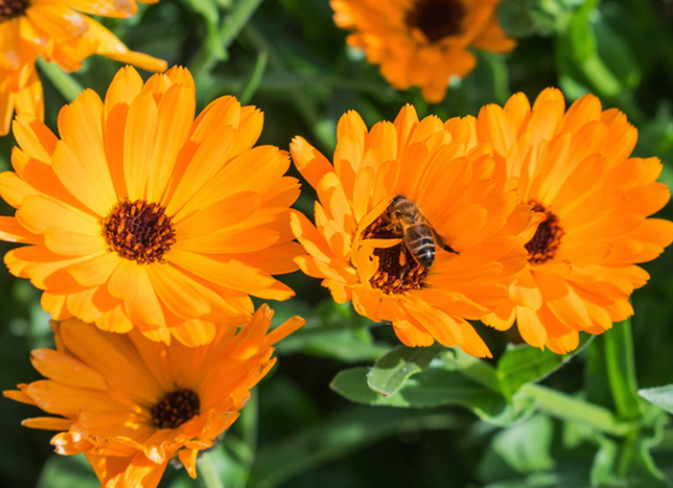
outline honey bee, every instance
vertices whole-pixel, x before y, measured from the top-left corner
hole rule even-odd
[[[414,202],[398,194],[387,209],[387,218],[390,222],[389,228],[403,235],[403,242],[417,263],[426,268],[430,268],[434,261],[436,248],[438,246],[448,252],[459,254],[448,245],[444,241],[429,222]]]

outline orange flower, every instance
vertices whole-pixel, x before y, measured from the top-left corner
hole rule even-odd
[[[436,103],[444,99],[451,76],[464,77],[474,69],[477,59],[467,48],[474,47],[487,51],[502,53],[511,51],[516,45],[515,41],[507,37],[498,23],[496,8],[500,0],[400,0],[392,1],[370,0],[331,0],[335,22],[339,27],[354,31],[348,38],[349,45],[364,50],[370,63],[380,65],[382,75],[396,88],[405,90],[412,86],[420,86],[425,100]]]
[[[253,107],[242,107],[234,97],[223,97],[213,102],[195,119],[195,83],[187,70],[174,68],[164,75],[155,75],[144,84],[134,68],[124,68],[117,74],[103,103],[95,92],[87,90],[59,113],[60,140],[39,120],[20,114],[13,127],[19,147],[11,155],[15,172],[0,173],[0,195],[17,210],[16,217],[0,217],[0,239],[30,244],[8,252],[4,259],[13,275],[26,278],[44,292],[41,305],[58,320],[74,316],[108,331],[126,333],[136,325],[149,337],[169,343],[171,334],[187,345],[207,344],[215,335],[214,323],[239,324],[247,320],[254,309],[249,294],[266,299],[285,300],[294,293],[270,275],[295,271],[293,260],[299,249],[289,228],[289,207],[300,193],[297,179],[283,176],[290,164],[289,154],[269,145],[253,148],[263,128],[263,115]]]
[[[166,69],[165,62],[149,56],[131,51],[103,26],[83,13],[101,16],[125,18],[133,16],[137,11],[136,0],[123,1],[105,0],[98,1],[84,0],[0,0],[0,136],[8,133],[13,112],[26,113],[42,119],[43,113],[42,88],[34,66],[38,56],[57,64],[64,70],[70,72],[78,71],[85,57],[97,54],[126,63],[130,63],[151,71],[162,71]],[[144,3],[154,3],[154,0],[138,0]]]
[[[32,428],[59,431],[51,440],[58,453],[64,455],[85,454],[104,488],[153,488],[157,486],[169,461],[177,456],[191,477],[196,478],[196,459],[199,451],[212,447],[218,438],[236,419],[250,397],[250,391],[269,371],[275,363],[273,345],[303,325],[304,321],[296,316],[269,333],[273,311],[264,304],[237,334],[234,328],[220,327],[212,344],[191,349],[175,342],[169,346],[150,341],[135,330],[124,336],[101,331],[94,326],[75,319],[68,319],[55,326],[57,349],[36,349],[31,356],[34,367],[48,379],[19,385],[20,390],[6,391],[5,396],[14,400],[36,406],[53,416],[26,419],[22,425]]]
[[[299,212],[292,214],[292,230],[308,254],[295,259],[306,274],[323,280],[338,303],[351,300],[358,313],[377,321],[390,321],[399,339],[408,346],[430,346],[435,340],[447,346],[458,346],[474,356],[490,356],[489,349],[466,319],[478,320],[481,316],[501,305],[507,299],[507,286],[501,281],[519,272],[525,264],[524,239],[518,235],[530,227],[532,216],[528,205],[517,204],[517,195],[506,191],[496,182],[495,165],[490,145],[480,145],[467,151],[473,130],[467,122],[457,120],[445,126],[437,117],[428,117],[419,122],[415,109],[406,105],[394,123],[379,122],[369,132],[358,114],[352,111],[342,117],[338,127],[338,142],[333,164],[299,136],[290,145],[293,159],[300,172],[317,191],[320,202],[315,205],[315,227]],[[404,227],[397,225],[390,215],[392,203],[398,194],[412,202],[451,250],[442,250],[435,237],[435,259],[431,265],[421,265],[403,241]]]
[[[656,182],[663,167],[657,158],[640,159],[630,157],[637,140],[637,130],[628,123],[624,114],[614,109],[603,111],[597,97],[588,95],[575,102],[566,113],[563,95],[556,89],[547,89],[538,97],[532,109],[524,94],[514,95],[504,108],[494,105],[485,106],[480,112],[477,125],[478,142],[492,142],[499,163],[512,182],[518,182],[521,200],[547,216],[525,248],[529,251],[527,266],[510,288],[511,300],[483,321],[501,330],[508,329],[516,319],[521,336],[532,346],[549,349],[560,354],[574,350],[578,344],[580,330],[597,335],[611,328],[613,322],[624,320],[633,313],[629,298],[634,289],[644,285],[650,276],[636,264],[653,260],[673,241],[673,223],[663,220],[646,218],[659,210],[669,201],[670,194],[666,185]]]

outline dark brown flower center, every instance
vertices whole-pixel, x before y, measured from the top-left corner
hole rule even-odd
[[[463,28],[463,21],[466,13],[463,5],[462,0],[416,0],[411,9],[407,13],[406,18],[406,22],[409,27],[417,28],[423,32],[430,42],[436,42],[446,37],[452,36],[461,33]]]
[[[126,201],[117,204],[103,222],[103,233],[111,249],[124,258],[136,261],[141,264],[147,264],[159,261],[175,242],[175,231],[170,217],[165,215],[165,208],[155,203],[148,203],[142,199],[134,202]]]
[[[28,0],[0,0],[0,22],[7,20],[20,15],[24,13],[28,6]]]
[[[200,413],[200,400],[198,395],[190,389],[182,389],[168,393],[155,405],[151,409],[152,419],[155,426],[159,429],[167,428],[172,429],[176,428],[188,421]]]
[[[565,232],[560,226],[558,217],[542,205],[534,201],[531,201],[532,211],[537,212],[542,212],[547,216],[546,220],[539,225],[534,236],[525,246],[526,250],[529,252],[528,261],[534,264],[541,264],[553,258],[558,250],[561,240]]]
[[[376,248],[372,253],[380,259],[378,269],[370,281],[371,285],[387,294],[400,294],[410,290],[422,288],[424,279],[427,275],[427,269],[416,262],[404,243],[401,242],[395,246],[387,248]],[[364,230],[361,239],[401,239],[404,235],[390,228],[388,219],[385,213]]]

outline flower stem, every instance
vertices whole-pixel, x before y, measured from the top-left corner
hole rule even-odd
[[[209,452],[205,452],[200,456],[198,465],[199,469],[199,479],[203,488],[224,488],[224,485],[220,478],[212,460],[213,453]]]
[[[69,74],[65,72],[58,66],[54,63],[45,62],[42,58],[38,58],[37,63],[40,69],[53,85],[61,94],[68,103],[72,102],[83,90],[83,87]]]
[[[562,420],[580,423],[609,434],[621,437],[627,436],[638,428],[638,423],[621,421],[613,412],[605,408],[565,394],[544,386],[532,384],[527,384],[521,388],[520,394],[535,401],[536,408],[548,415]]]

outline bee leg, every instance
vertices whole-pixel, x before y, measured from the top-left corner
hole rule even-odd
[[[399,228],[398,224],[390,222],[385,228],[387,230],[397,233],[401,233],[401,229]]]
[[[434,236],[437,243],[442,249],[448,252],[456,254],[460,254],[460,253],[454,250],[450,245],[446,244],[441,236],[435,232],[434,231]]]
[[[442,243],[441,246],[445,251],[456,254],[460,254],[460,253],[456,251],[450,246],[444,243]]]

